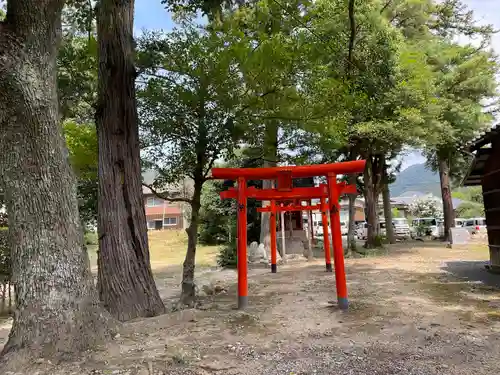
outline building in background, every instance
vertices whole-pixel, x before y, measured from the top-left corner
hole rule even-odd
[[[434,195],[431,193],[424,193],[417,191],[408,191],[403,193],[399,196],[390,198],[391,206],[392,209],[397,209],[401,216],[407,218],[410,216],[409,211],[409,207],[415,202],[419,200],[430,200],[435,201],[437,205],[442,205],[442,198]],[[457,198],[452,198],[452,203],[455,211],[464,201]],[[383,201],[381,196],[379,199],[379,215],[383,217]]]
[[[467,151],[474,154],[474,158],[468,172],[463,182],[463,186],[474,186],[481,185],[482,189],[486,220],[490,260],[489,269],[493,272],[500,273],[500,125],[497,124],[488,131],[478,137],[467,145]]]
[[[148,230],[179,229],[185,229],[189,225],[188,221],[189,205],[184,202],[171,202],[157,197],[147,186],[142,187],[147,225]],[[161,189],[159,191],[173,197],[189,197],[190,187],[191,185],[187,179],[177,184],[172,184]],[[143,182],[148,185],[152,184],[156,176],[156,172],[151,169],[143,173]]]
[[[161,199],[150,193],[148,194],[144,194],[144,200],[147,226],[148,230],[175,229],[184,229],[184,221],[182,204],[179,202],[169,202]]]
[[[355,201],[355,223],[365,222],[365,201],[363,198],[357,197]],[[345,223],[347,225],[349,221],[349,200],[347,196],[344,196],[339,203],[340,207],[340,219],[341,223]],[[318,227],[322,226],[322,221],[321,214],[319,210],[311,212],[313,213],[313,226]],[[319,200],[313,200],[312,204],[319,204]]]

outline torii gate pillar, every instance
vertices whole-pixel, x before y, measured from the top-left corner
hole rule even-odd
[[[248,305],[248,291],[247,268],[247,206],[246,183],[246,179],[242,177],[237,178],[238,184],[238,215],[237,224],[238,228],[237,253],[238,287],[238,309],[245,309]]]
[[[330,207],[330,222],[332,235],[334,264],[338,305],[340,309],[347,311],[348,307],[347,289],[346,280],[344,258],[340,220],[340,209],[338,200],[340,193],[335,174],[329,173],[328,176],[329,203]]]

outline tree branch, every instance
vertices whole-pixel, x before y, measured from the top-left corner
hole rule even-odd
[[[211,169],[213,166],[216,160],[217,156],[217,154],[214,154],[208,164],[206,170],[203,174],[203,178],[206,180],[209,173],[210,173]]]
[[[393,0],[388,0],[385,5],[381,8],[380,13],[381,14],[390,6]]]
[[[167,195],[167,194],[159,192],[152,187],[152,185],[147,185],[149,184],[142,183],[142,186],[146,187],[151,190],[152,193],[159,198],[170,202],[183,202],[191,204],[192,200],[188,198],[182,197],[172,197]]]
[[[350,68],[353,64],[353,55],[354,45],[356,34],[356,28],[354,12],[355,0],[349,0],[348,9],[349,20],[350,26],[350,32],[348,48],[348,72],[350,72]]]

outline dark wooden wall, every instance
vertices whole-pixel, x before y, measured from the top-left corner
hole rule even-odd
[[[491,266],[493,271],[500,271],[500,135],[492,143],[492,151],[486,163],[484,174],[482,180],[482,185],[488,236]]]

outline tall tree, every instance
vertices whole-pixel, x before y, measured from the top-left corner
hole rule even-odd
[[[429,117],[428,122],[433,125],[427,138],[426,151],[429,165],[439,172],[443,204],[444,224],[445,233],[443,238],[448,241],[450,228],[454,226],[454,211],[452,200],[451,180],[455,177],[462,175],[464,168],[464,156],[459,152],[462,146],[491,124],[492,116],[484,112],[484,101],[495,96],[497,91],[495,76],[498,70],[497,63],[490,52],[471,46],[462,46],[452,43],[440,41],[434,44],[434,51],[430,53],[431,63],[435,70],[436,94],[437,98],[429,109]]]
[[[155,316],[164,312],[164,306],[155,284],[150,263],[145,212],[142,191],[138,121],[135,87],[136,72],[134,64],[133,20],[134,0],[101,0],[98,5],[97,23],[99,51],[99,77],[96,119],[99,148],[99,165],[98,169],[99,183],[98,218],[99,245],[98,264],[98,284],[100,297],[107,309],[120,320],[124,321],[139,317]]]
[[[426,150],[429,164],[440,174],[445,226],[445,239],[448,238],[450,227],[454,226],[450,179],[466,168],[463,155],[458,152],[462,144],[472,137],[482,127],[487,126],[488,120],[481,108],[482,100],[494,94],[495,83],[493,76],[496,69],[492,56],[486,51],[494,28],[490,25],[481,25],[476,22],[472,11],[460,0],[446,0],[438,2],[431,0],[395,0],[387,3],[384,13],[393,25],[400,29],[408,43],[416,47],[425,54],[425,63],[434,73],[427,79],[434,93],[423,111],[425,119],[425,130],[420,136]],[[455,42],[457,37],[471,37],[479,41],[479,46],[460,46]]]
[[[6,360],[28,359],[39,356],[59,358],[91,348],[100,343],[112,333],[113,321],[99,303],[90,270],[88,255],[83,243],[83,234],[78,215],[75,182],[67,157],[67,152],[59,120],[56,78],[56,61],[61,33],[61,16],[64,0],[35,1],[31,0],[8,0],[6,18],[0,25],[0,142],[4,155],[0,162],[0,168],[9,218],[10,240],[16,299],[16,312],[11,333],[3,351]]]
[[[364,191],[367,207],[368,234],[367,246],[373,247],[377,228],[377,205],[383,179],[384,155],[397,151],[404,144],[414,138],[413,126],[408,126],[408,121],[417,125],[419,108],[425,89],[424,80],[414,72],[421,72],[424,61],[407,45],[399,30],[388,21],[383,13],[384,3],[378,1],[370,2],[321,1],[316,3],[312,22],[316,31],[315,35],[322,35],[327,32],[336,36],[327,38],[336,42],[328,43],[328,49],[323,48],[324,61],[335,59],[335,64],[328,64],[329,75],[344,83],[345,90],[341,99],[344,104],[343,113],[337,115],[338,120],[343,118],[347,125],[344,131],[346,158],[353,159],[359,157],[368,160],[364,175]],[[335,13],[339,8],[345,11]]]
[[[243,129],[248,126],[247,109],[261,104],[259,96],[252,96],[243,84],[236,57],[247,52],[250,46],[244,43],[230,43],[215,32],[199,30],[188,26],[183,30],[164,35],[153,33],[145,35],[140,41],[139,59],[142,69],[139,96],[142,137],[145,161],[159,173],[151,188],[159,197],[173,201],[183,201],[191,205],[190,225],[187,230],[188,245],[183,268],[181,305],[193,305],[195,301],[195,261],[200,215],[202,189],[216,160],[230,157],[241,138]],[[191,189],[174,188],[187,179],[192,182]]]

